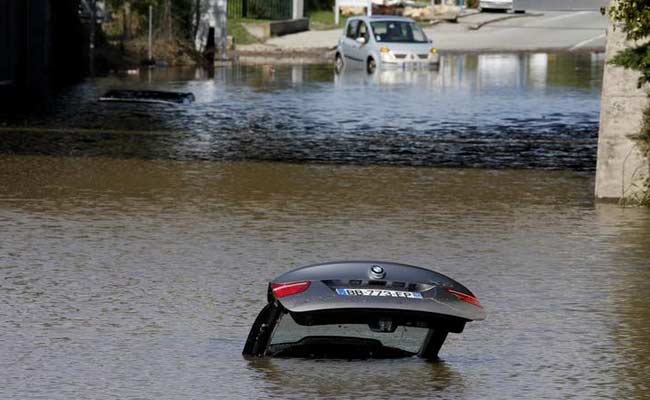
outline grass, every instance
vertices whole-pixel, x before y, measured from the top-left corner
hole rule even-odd
[[[633,179],[637,174],[637,170],[632,174],[633,180],[631,184],[629,194],[624,194],[619,200],[620,206],[640,206],[650,208],[650,143],[650,104],[647,104],[643,111],[641,126],[637,134],[627,136],[635,142],[635,146],[639,151],[645,160],[645,174],[641,170],[641,174],[644,175],[643,179]]]
[[[643,109],[643,114],[641,126],[639,132],[631,137],[636,140],[639,147],[642,153],[647,157],[650,155],[650,103]]]
[[[341,29],[346,25],[347,18],[341,15],[339,21],[339,26],[334,23],[335,19],[333,11],[314,11],[308,16],[310,20],[310,30],[324,30]]]
[[[309,15],[310,23],[310,30],[322,30],[343,29],[347,21],[348,17],[340,15],[339,26],[335,25],[334,20],[334,12],[330,11],[317,11],[313,12]],[[431,22],[428,20],[423,20],[421,21],[415,21],[422,27],[427,27],[431,26]],[[424,0],[428,3],[431,2],[428,0]]]
[[[265,20],[245,19],[228,19],[228,34],[233,37],[234,42],[236,46],[242,44],[252,44],[261,42],[258,38],[251,34],[243,27],[242,23],[256,23],[269,22]]]
[[[644,108],[641,126],[639,132],[635,135],[630,136],[636,143],[636,145],[645,159],[646,163],[650,162],[650,103]],[[640,189],[638,194],[633,198],[631,202],[645,207],[650,207],[650,177],[646,177],[641,184],[633,185]]]
[[[247,31],[242,24],[252,24],[269,22],[269,20],[242,18],[233,18],[228,20],[228,34],[233,37],[235,45],[262,43],[262,41]],[[334,13],[331,11],[314,11],[309,16],[311,30],[323,30],[342,29],[345,25],[348,17],[340,16],[339,25],[337,26],[334,22]]]

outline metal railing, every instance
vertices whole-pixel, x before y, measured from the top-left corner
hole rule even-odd
[[[228,18],[246,18],[257,19],[282,20],[291,19],[293,10],[293,0],[229,0],[227,3],[227,12]]]

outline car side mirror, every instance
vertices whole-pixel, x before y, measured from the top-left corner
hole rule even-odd
[[[366,42],[366,41],[365,37],[358,37],[357,36],[356,41],[361,44],[365,44]]]

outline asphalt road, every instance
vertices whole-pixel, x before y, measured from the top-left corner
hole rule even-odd
[[[530,11],[525,14],[482,13],[469,15],[459,19],[457,23],[441,23],[424,29],[438,48],[443,51],[482,52],[540,51],[605,51],[605,36],[608,20],[597,11],[558,12],[554,11]],[[310,51],[334,47],[343,32],[338,29],[329,31],[308,31],[270,39],[264,44],[238,47],[240,51],[273,52],[279,56],[284,51]]]
[[[476,14],[460,19],[458,24],[440,24],[425,29],[428,35],[441,50],[452,51],[520,51],[543,50],[593,50],[600,51],[604,50],[606,40],[605,36],[608,20],[597,11],[561,12],[539,12],[531,11],[525,14]],[[479,30],[472,29],[482,24]]]

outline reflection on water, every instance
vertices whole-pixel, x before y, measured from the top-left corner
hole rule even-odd
[[[382,395],[386,398],[400,398],[406,392],[411,396],[430,398],[458,397],[464,399],[466,393],[462,374],[454,370],[453,366],[444,362],[426,363],[416,359],[402,360],[351,361],[345,362],[329,360],[314,361],[310,360],[262,359],[248,362],[248,368],[259,373],[265,387],[264,395],[273,398],[290,398],[299,394],[305,398],[346,398],[354,394],[358,397]],[[393,372],[389,375],[385,374],[386,369]],[[288,394],[287,387],[291,388]],[[426,388],[423,382],[427,382]]]
[[[650,384],[647,379],[650,373],[650,308],[646,299],[650,293],[650,276],[648,264],[639,263],[641,259],[650,259],[650,247],[647,242],[650,235],[650,225],[644,212],[636,210],[622,210],[611,205],[599,205],[596,210],[601,231],[612,235],[615,239],[610,249],[613,267],[631,271],[614,284],[617,293],[616,310],[620,317],[609,325],[610,333],[616,346],[621,352],[621,356],[629,360],[628,364],[621,369],[617,378],[628,383],[625,387],[619,387],[616,397],[641,398],[647,397],[650,390]],[[636,218],[640,212],[644,217],[629,221],[630,213]]]
[[[593,174],[573,171],[459,169],[371,166],[125,159],[101,157],[69,157],[1,155],[0,168],[0,398],[95,399],[154,398],[404,398],[615,398],[646,399],[650,372],[650,267],[650,212],[592,203]],[[414,359],[358,362],[303,360],[244,360],[240,354],[251,323],[265,302],[267,280],[293,267],[321,261],[366,258],[393,260],[431,267],[470,286],[488,310],[488,320],[468,325],[462,335],[451,335],[441,352],[442,362],[433,364]]]
[[[89,81],[71,89],[35,111],[2,116],[0,154],[25,154],[126,157],[183,160],[259,160],[342,163],[493,167],[594,169],[600,90],[603,60],[601,56],[584,54],[445,55],[439,71],[381,71],[371,76],[359,71],[345,71],[340,75],[335,74],[331,66],[239,66],[217,69],[212,74],[196,69],[143,70],[139,76],[112,77]],[[193,91],[198,101],[190,106],[169,107],[98,103],[96,98],[110,88],[127,88]]]

